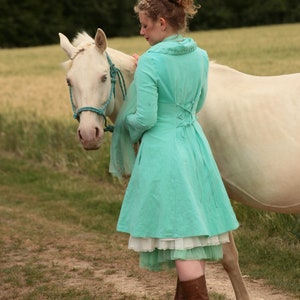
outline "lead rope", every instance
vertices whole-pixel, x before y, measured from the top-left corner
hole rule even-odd
[[[116,67],[112,62],[108,54],[106,52],[107,59],[109,63],[110,67],[111,82],[112,80],[116,81],[116,75],[117,75],[119,82],[119,84],[121,91],[123,99],[124,100],[125,100],[126,92],[126,84],[122,73],[119,68]],[[115,97],[115,82],[114,85],[114,95]]]
[[[126,88],[126,84],[122,73],[119,68],[116,67],[112,62],[108,54],[106,52],[107,59],[109,63],[110,67],[110,71],[112,87],[111,90],[113,93],[115,98],[115,93],[116,75],[117,75],[121,92],[122,93],[123,101],[125,101],[126,93],[127,92]],[[107,120],[106,116],[104,117],[105,121],[105,125],[106,125],[104,129],[105,132],[109,132],[113,133],[114,129],[114,126],[112,125],[107,125]]]

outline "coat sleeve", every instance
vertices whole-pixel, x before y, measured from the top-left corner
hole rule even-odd
[[[142,135],[156,124],[157,119],[158,97],[157,76],[157,72],[153,62],[149,56],[145,55],[140,57],[136,71],[134,79],[136,88],[136,92],[137,102],[136,112],[127,116],[126,121],[126,126],[129,132],[132,142],[135,143],[141,139]]]

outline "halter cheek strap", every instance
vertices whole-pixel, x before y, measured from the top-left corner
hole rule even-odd
[[[110,125],[108,125],[106,114],[106,110],[112,99],[115,95],[116,77],[118,77],[118,79],[123,98],[124,101],[126,94],[126,86],[124,78],[121,72],[112,62],[108,54],[106,52],[106,55],[108,62],[110,66],[111,88],[110,93],[108,98],[104,104],[103,107],[99,108],[88,106],[82,107],[78,109],[77,110],[73,100],[72,87],[73,86],[69,85],[70,100],[73,112],[73,117],[79,121],[80,121],[80,116],[81,112],[86,111],[90,111],[95,113],[103,117],[104,118],[105,126],[104,131],[107,132],[113,132],[114,128],[114,126]]]

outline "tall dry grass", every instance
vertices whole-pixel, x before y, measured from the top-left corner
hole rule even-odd
[[[64,74],[60,64],[67,58],[58,44],[53,46],[21,49],[0,49],[0,101],[2,111],[17,110],[21,112],[28,111],[36,117],[64,118],[69,121],[71,114]],[[300,72],[300,60],[299,56],[300,50],[300,24],[260,27],[213,31],[194,32],[185,34],[194,38],[202,48],[206,49],[211,59],[221,64],[225,64],[244,72],[257,75],[277,75],[287,73]],[[109,46],[130,54],[143,52],[149,47],[142,37],[133,37],[129,38],[117,38],[109,39]]]

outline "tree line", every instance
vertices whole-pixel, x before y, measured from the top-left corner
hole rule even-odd
[[[37,46],[38,45],[48,45],[58,43],[57,32],[62,32],[69,37],[74,37],[76,33],[83,30],[93,36],[97,28],[101,27],[109,37],[137,35],[139,31],[138,20],[132,9],[137,0],[112,0],[108,1],[92,0],[21,0],[0,0],[0,48]],[[200,0],[196,2],[202,6],[195,18],[190,23],[190,30],[213,29],[229,28],[262,25],[300,22],[300,0],[292,0]]]

